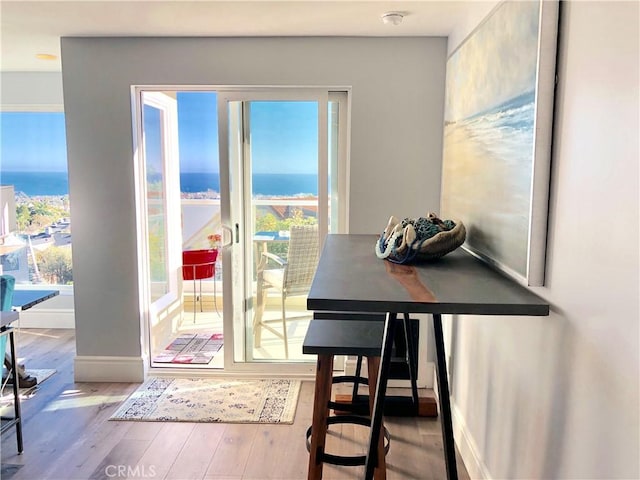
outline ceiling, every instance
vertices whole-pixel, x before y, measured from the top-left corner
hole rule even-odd
[[[152,0],[130,1],[50,1],[0,0],[0,71],[60,71],[60,36],[71,36],[270,36],[448,36],[460,19],[481,2],[473,1],[322,1],[318,0],[272,1],[265,0],[253,1],[190,1],[184,0],[162,1]],[[390,11],[402,12],[405,16],[401,25],[382,24],[381,15]],[[55,60],[39,60],[35,55],[44,53],[56,55]]]

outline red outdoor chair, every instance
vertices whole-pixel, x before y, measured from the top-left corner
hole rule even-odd
[[[202,306],[202,279],[215,278],[215,265],[218,253],[218,249],[202,249],[200,250],[189,250],[183,251],[183,262],[182,271],[184,280],[193,280],[194,306],[194,324],[196,320],[196,300],[199,300],[200,304],[201,312],[203,311]],[[218,313],[217,304],[216,283],[214,280],[214,304],[216,312]],[[195,286],[196,280],[199,280],[199,294],[196,298],[196,291]]]

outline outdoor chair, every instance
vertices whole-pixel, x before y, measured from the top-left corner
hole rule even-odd
[[[299,225],[290,227],[287,260],[269,252],[262,252],[257,269],[257,304],[254,319],[254,347],[260,347],[261,342],[262,328],[266,329],[284,341],[285,358],[289,359],[287,330],[286,299],[292,296],[306,295],[309,290],[317,267],[319,255],[319,241],[317,225]],[[269,289],[279,292],[281,297],[281,319],[263,319],[267,293]],[[275,322],[281,322],[281,330],[277,329],[270,325]]]
[[[196,304],[199,300],[200,306],[200,311],[203,312],[202,287],[202,279],[214,278],[213,287],[214,285],[214,305],[216,312],[218,312],[217,301],[217,295],[215,278],[216,270],[216,262],[218,254],[218,249],[212,248],[211,249],[189,250],[182,251],[182,257],[183,261],[182,270],[183,280],[193,280],[193,323],[196,324]],[[196,294],[196,280],[199,280],[199,292]]]

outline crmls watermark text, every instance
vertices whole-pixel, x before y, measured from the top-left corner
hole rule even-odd
[[[129,465],[108,465],[105,469],[105,475],[109,478],[152,478],[156,477],[156,470],[154,466],[137,465],[133,467]]]

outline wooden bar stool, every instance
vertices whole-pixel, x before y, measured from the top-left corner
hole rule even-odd
[[[367,320],[319,319],[314,318],[310,323],[303,345],[303,354],[317,354],[317,364],[312,424],[307,433],[307,447],[310,453],[308,475],[308,480],[321,480],[324,463],[351,466],[365,465],[367,455],[357,456],[343,456],[327,453],[324,448],[329,424],[352,423],[369,427],[371,422],[368,412],[359,412],[356,405],[331,402],[332,385],[346,380],[369,385],[369,411],[372,411],[380,359],[384,322]],[[353,355],[367,358],[368,376],[372,381],[359,377],[333,377],[333,364],[335,355]],[[377,452],[377,464],[374,473],[375,480],[384,480],[386,476],[385,454],[389,447],[389,435],[385,428],[381,425],[384,435],[379,436]],[[354,414],[331,416],[330,409],[348,410]]]

